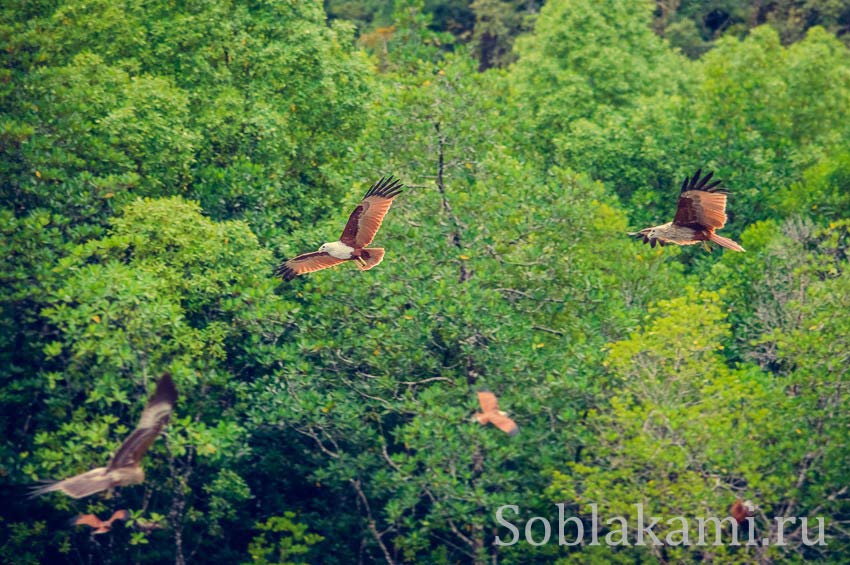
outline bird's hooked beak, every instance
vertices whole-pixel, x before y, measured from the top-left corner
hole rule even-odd
[[[629,236],[631,236],[639,239],[643,237],[643,243],[649,243],[652,241],[652,245],[654,248],[654,240],[650,240],[649,234],[650,228],[646,228],[637,232],[627,232]]]
[[[646,240],[648,237],[649,232],[650,228],[646,228],[636,232],[627,232],[627,235],[637,238],[643,238]]]
[[[664,241],[652,235],[652,228],[646,228],[637,232],[627,232],[629,236],[643,239],[643,243],[648,243],[654,249],[658,244],[662,247],[665,245]]]

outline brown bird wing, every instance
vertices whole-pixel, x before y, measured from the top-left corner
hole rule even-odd
[[[56,491],[60,491],[73,498],[82,498],[108,489],[118,485],[116,478],[108,472],[106,467],[100,467],[72,477],[63,480],[50,483],[33,489],[29,495],[33,497]]]
[[[496,412],[490,415],[490,422],[494,424],[497,428],[511,436],[516,435],[519,431],[518,425],[509,417],[498,412]]]
[[[498,410],[498,402],[495,394],[487,390],[479,390],[477,393],[478,399],[482,412],[492,417],[490,413]]]
[[[170,374],[166,373],[158,381],[155,392],[151,397],[142,413],[138,426],[122,444],[108,465],[108,471],[124,467],[138,466],[141,459],[169,420],[178,396],[177,392]]]
[[[369,189],[364,198],[357,206],[351,214],[340,238],[341,242],[347,245],[358,249],[370,245],[382,223],[384,217],[390,208],[394,198],[401,193],[402,183],[391,176],[386,178],[382,178]]]
[[[287,281],[294,279],[296,276],[316,271],[334,266],[345,261],[344,259],[340,259],[333,257],[326,252],[313,252],[300,255],[282,263],[274,272],[275,275],[281,277]]]
[[[673,223],[682,226],[719,229],[725,225],[727,218],[725,212],[727,190],[719,186],[721,181],[709,182],[713,175],[712,171],[700,180],[701,170],[698,170],[692,178],[686,178],[683,183],[676,214]]]
[[[72,526],[78,526],[82,525],[91,527],[97,529],[101,528],[106,524],[95,515],[93,514],[86,514],[84,515],[79,515],[72,519],[71,522]]]
[[[121,509],[114,512],[106,523],[111,525],[114,521],[119,520],[123,521],[128,520],[130,516],[129,512],[125,509]]]
[[[749,516],[750,518],[753,514],[750,508],[740,499],[736,499],[730,506],[729,511],[730,515],[740,524],[746,521]]]

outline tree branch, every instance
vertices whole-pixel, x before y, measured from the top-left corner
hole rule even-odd
[[[351,484],[355,489],[366,510],[369,529],[377,543],[378,543],[383,552],[385,558],[388,564],[394,565],[395,563],[387,547],[383,542],[382,535],[378,530],[376,526],[376,523],[372,515],[368,501],[362,489],[360,481],[356,479],[350,479]]]

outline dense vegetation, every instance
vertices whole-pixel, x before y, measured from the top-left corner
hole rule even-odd
[[[357,562],[734,562],[819,559],[839,562],[850,547],[850,443],[850,270],[850,52],[845,44],[850,9],[841,1],[713,2],[617,0],[474,0],[178,2],[159,0],[11,0],[0,7],[0,425],[0,557],[4,563],[68,562],[352,563]],[[637,502],[654,516],[722,516],[739,496],[758,503],[757,527],[770,533],[773,516],[824,516],[827,546],[808,547],[792,527],[785,547],[494,546],[496,507],[515,503],[523,516],[557,517],[556,502],[587,521],[594,504],[601,516],[628,515]],[[181,396],[166,435],[147,454],[145,484],[78,501],[56,494],[29,501],[25,486],[103,465],[132,427],[158,375],[172,372]],[[284,284],[270,275],[279,260],[336,239],[348,212],[373,181],[392,172],[408,184],[377,236],[388,257],[377,269],[362,273],[347,264]],[[731,190],[725,234],[742,242],[748,252],[642,246],[624,232],[672,219],[678,183],[699,167],[715,171]],[[514,439],[470,421],[478,387],[490,387],[522,428]],[[101,537],[67,527],[68,517],[123,507],[132,510],[134,521]]]

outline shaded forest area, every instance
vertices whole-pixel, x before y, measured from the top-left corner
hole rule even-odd
[[[844,0],[699,1],[586,0],[208,1],[12,0],[0,6],[0,424],[0,559],[5,563],[701,562],[844,561],[850,548],[850,397],[850,119],[850,7]],[[827,546],[806,546],[798,523],[786,529],[784,546],[623,546],[493,545],[494,535],[508,536],[493,517],[502,504],[520,506],[519,527],[531,516],[557,517],[556,502],[589,524],[592,504],[601,516],[629,516],[638,502],[653,516],[725,516],[736,498],[756,502],[756,528],[774,534],[773,516],[823,517]],[[28,500],[27,487],[104,465],[134,426],[156,380],[169,371],[181,393],[167,429],[144,459],[145,483],[78,500],[56,493]],[[283,283],[271,274],[281,260],[334,240],[352,207],[379,177],[394,173],[406,183],[375,240],[388,251],[384,263],[365,273],[348,264]],[[625,233],[672,219],[680,182],[701,166],[730,188],[726,234],[747,252],[641,245]],[[514,438],[473,422],[478,388],[493,390],[522,431]],[[67,524],[76,513],[105,515],[127,507],[132,519],[99,536]]]

